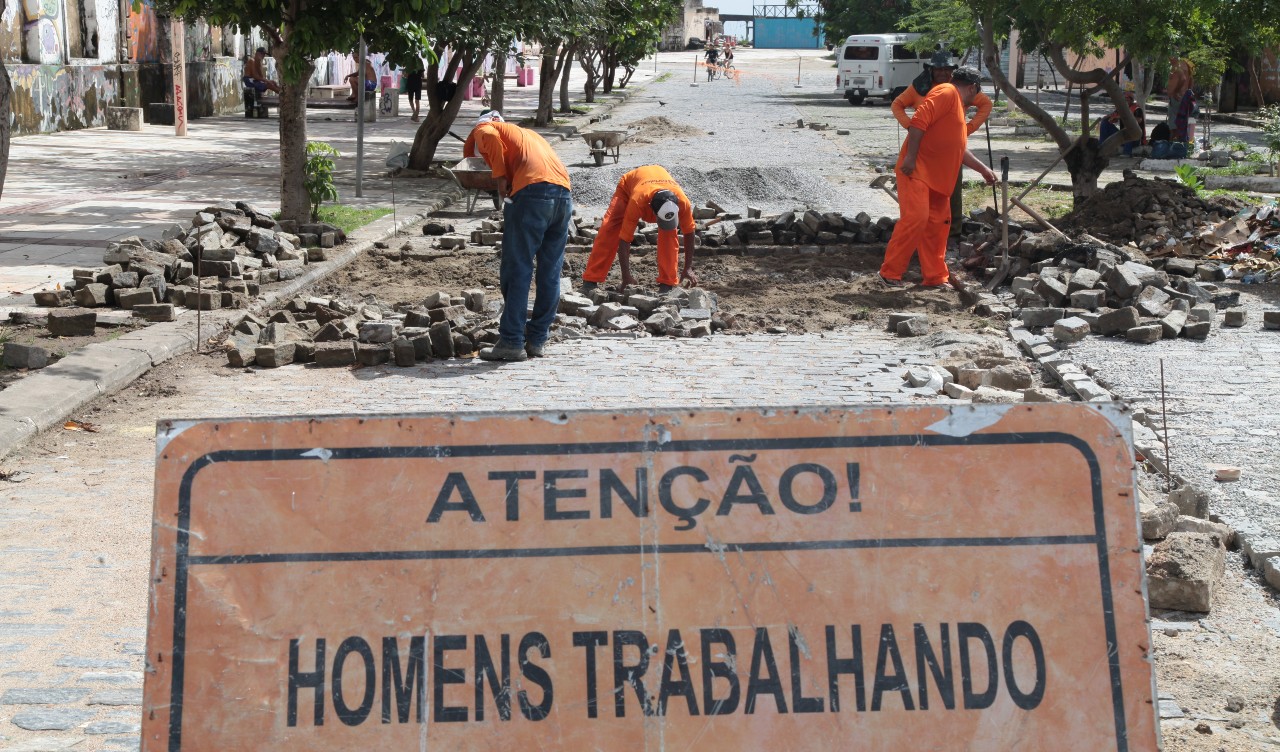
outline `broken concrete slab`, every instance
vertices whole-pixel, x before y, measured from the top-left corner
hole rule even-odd
[[[1215,535],[1200,533],[1186,533],[1172,532],[1155,547],[1147,565],[1148,591],[1151,608],[1201,612],[1210,612],[1214,592],[1225,569],[1225,552],[1222,541]]]

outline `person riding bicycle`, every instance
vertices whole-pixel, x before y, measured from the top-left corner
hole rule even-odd
[[[712,80],[715,76],[718,65],[719,53],[719,48],[712,46],[707,48],[705,55],[707,70],[707,76],[708,80]]]

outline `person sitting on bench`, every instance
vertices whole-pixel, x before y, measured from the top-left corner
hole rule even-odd
[[[377,80],[375,71],[373,65],[366,56],[365,65],[365,80],[364,91],[369,92],[376,91],[377,87]],[[356,102],[356,93],[359,89],[356,83],[360,76],[359,72],[354,72],[349,75],[345,79],[352,92],[347,101]]]
[[[253,56],[246,61],[243,72],[242,81],[245,87],[254,89],[259,94],[269,90],[278,94],[281,90],[279,84],[266,78],[263,63],[267,53],[265,49],[260,47],[255,52]]]

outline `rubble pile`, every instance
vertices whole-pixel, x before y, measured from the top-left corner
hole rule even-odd
[[[324,260],[328,249],[346,241],[344,231],[325,223],[303,224],[276,220],[243,202],[215,204],[197,212],[188,229],[173,225],[159,241],[132,237],[109,244],[103,258],[105,268],[73,270],[73,277],[56,290],[34,293],[36,305],[54,308],[77,307],[74,312],[50,312],[50,331],[70,317],[96,318],[95,308],[116,308],[130,310],[134,316],[148,321],[173,321],[178,307],[196,309],[245,308],[265,284],[292,279],[302,274],[307,263]]]
[[[1205,241],[1214,243],[1209,252],[1208,258],[1220,260],[1229,266],[1223,273],[1228,278],[1238,278],[1242,282],[1248,284],[1280,281],[1280,207],[1272,204],[1245,210],[1213,229],[1212,238]]]
[[[486,290],[476,288],[454,295],[441,291],[431,293],[418,304],[390,306],[325,298],[296,298],[266,319],[247,313],[226,336],[223,346],[230,366],[274,368],[292,363],[314,363],[319,366],[381,365],[392,362],[405,367],[438,359],[471,358],[481,346],[497,344],[501,299],[492,299]],[[569,280],[562,280],[562,295],[552,333],[552,340],[606,336],[666,335],[680,337],[701,337],[732,325],[733,316],[719,313],[714,295],[703,290],[677,288],[662,296],[633,292],[624,293],[597,289],[588,297],[574,293]]]
[[[1122,180],[1110,184],[1093,195],[1062,221],[1063,229],[1078,229],[1119,245],[1132,244],[1151,258],[1170,256],[1202,258],[1217,247],[1213,227],[1232,218],[1243,206],[1238,200],[1224,197],[1207,199],[1199,197],[1194,189],[1175,180],[1141,178],[1127,169]]]

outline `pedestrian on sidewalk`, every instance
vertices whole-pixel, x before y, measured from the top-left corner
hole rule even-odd
[[[952,61],[949,51],[941,50],[933,55],[929,63],[925,64],[925,71],[892,102],[891,107],[894,116],[904,129],[911,128],[911,118],[907,114],[908,109],[913,111],[920,106],[929,92],[936,85],[950,82],[953,73],[958,66]],[[952,220],[950,235],[958,235],[963,221],[963,169],[957,173],[955,186],[950,197],[950,205]],[[977,108],[976,114],[967,124],[967,134],[972,135],[988,120],[993,107],[991,100],[979,90],[971,105]]]
[[[377,80],[376,73],[371,61],[366,56],[364,68],[364,85],[361,87],[357,80],[361,77],[359,71],[349,74],[345,79],[347,84],[351,90],[351,94],[347,99],[352,102],[357,101],[357,93],[363,88],[366,93],[375,91],[377,87]],[[358,50],[353,52],[353,56],[356,57],[358,67]]]
[[[995,184],[995,174],[966,148],[968,134],[965,112],[980,91],[980,73],[971,67],[960,67],[952,73],[951,82],[935,85],[914,112],[895,168],[901,216],[893,231],[880,272],[881,280],[890,287],[902,287],[902,279],[913,254],[918,253],[923,277],[922,286],[938,287],[952,281],[945,259],[947,235],[951,222],[949,199],[962,163],[978,172],[988,184]]]
[[[640,220],[658,224],[657,260],[659,292],[667,292],[685,280],[696,286],[697,282],[693,269],[695,223],[693,219],[691,202],[665,168],[657,165],[649,165],[636,168],[624,174],[618,183],[595,240],[583,276],[583,292],[590,292],[606,279],[616,256],[619,261],[623,289],[636,284],[630,268],[631,245]],[[679,249],[676,234],[677,228],[682,232],[685,259],[683,268],[677,276]]]
[[[481,349],[481,359],[493,361],[523,361],[530,357],[541,357],[559,304],[559,284],[572,209],[569,178],[565,167],[547,141],[533,131],[509,123],[493,120],[487,112],[479,121],[471,134],[476,149],[485,161],[499,185],[499,194],[503,199],[504,229],[499,278],[504,304],[499,324],[499,341],[494,347]],[[536,289],[532,315],[528,311],[528,300],[531,281]]]
[[[412,53],[401,74],[408,101],[412,110],[411,122],[419,122],[420,116],[420,107],[424,69],[423,61],[416,53]]]

